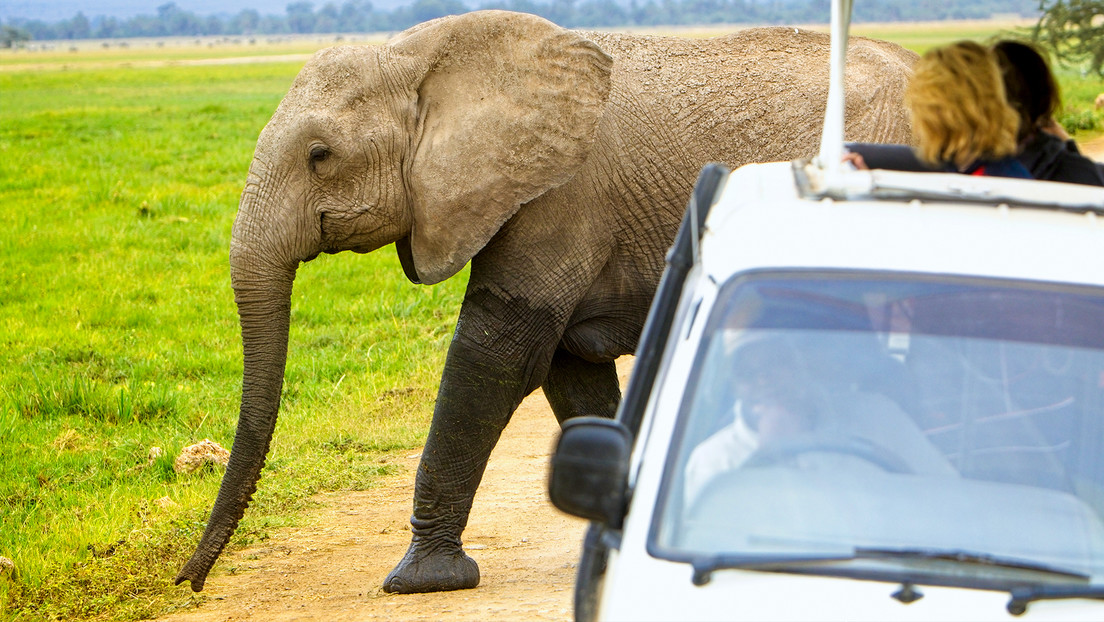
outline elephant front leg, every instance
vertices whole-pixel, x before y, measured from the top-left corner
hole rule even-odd
[[[416,476],[411,544],[405,556],[386,578],[383,587],[384,591],[394,593],[416,593],[474,588],[479,582],[478,565],[462,549],[461,534],[466,525],[474,497],[491,453],[512,413],[531,387],[523,366],[485,363],[482,355],[460,345],[457,339],[450,348],[429,433]]]
[[[384,580],[383,591],[391,593],[420,593],[475,588],[480,579],[478,564],[462,550],[461,534],[467,522],[475,487],[470,497],[459,494],[452,498],[436,498],[432,492],[442,488],[442,479],[435,467],[425,465],[438,461],[426,458],[438,450],[428,441],[416,476],[414,512],[411,518],[412,540],[405,555]]]

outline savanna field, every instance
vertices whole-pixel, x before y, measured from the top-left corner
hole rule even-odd
[[[0,407],[0,554],[15,565],[0,572],[0,620],[140,619],[153,617],[202,599],[171,580],[199,539],[222,474],[213,468],[184,476],[173,471],[173,460],[183,447],[208,438],[230,448],[236,423],[242,370],[240,337],[227,260],[230,230],[257,136],[310,52],[335,42],[333,37],[252,44],[208,41],[134,42],[128,47],[62,43],[50,51],[0,51]],[[464,290],[464,274],[430,288],[408,283],[391,248],[368,255],[325,255],[299,269],[292,304],[292,330],[281,414],[258,493],[230,547],[241,547],[263,540],[276,528],[301,521],[316,491],[366,489],[383,473],[382,456],[420,446],[427,430],[438,377]],[[857,25],[852,32],[899,42],[916,51],[962,38],[985,40],[1017,25],[1000,21],[944,24]],[[1104,81],[1062,68],[1060,74],[1066,105],[1060,119],[1079,141],[1104,133],[1104,114],[1091,106]]]

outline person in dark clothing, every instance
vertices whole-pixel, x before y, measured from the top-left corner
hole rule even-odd
[[[1060,106],[1060,91],[1056,80],[1042,54],[1031,45],[1017,41],[1003,40],[992,46],[1002,73],[1007,99],[1020,116],[1017,159],[1038,179],[1104,186],[1104,168],[1081,154],[1075,143],[1054,119],[1054,113]]]
[[[1104,164],[1095,162],[1081,154],[1075,142],[1045,129],[1041,129],[1026,139],[1018,156],[1019,161],[1038,179],[1099,186],[1104,186]]]

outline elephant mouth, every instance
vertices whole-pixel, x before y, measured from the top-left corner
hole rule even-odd
[[[312,258],[316,257],[319,253],[334,254],[347,251],[359,254],[365,254],[373,252],[392,242],[396,234],[390,226],[372,221],[364,217],[368,210],[360,210],[353,212],[343,212],[321,211],[318,215],[319,224],[318,235],[318,250]],[[412,272],[407,271],[408,278]]]

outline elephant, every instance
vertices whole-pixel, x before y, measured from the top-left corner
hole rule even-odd
[[[491,451],[519,402],[540,386],[560,423],[579,414],[613,417],[620,397],[614,359],[633,353],[695,178],[704,164],[715,161],[729,166],[812,157],[818,148],[828,82],[829,36],[790,27],[756,28],[705,40],[568,30],[533,15],[488,9],[434,20],[397,34],[385,44],[324,48],[307,61],[258,138],[230,238],[230,273],[241,325],[244,365],[240,411],[230,459],[201,541],[174,581],[198,592],[243,515],[257,487],[277,418],[287,355],[292,285],[299,265],[325,253],[367,253],[393,244],[405,274],[413,283],[436,284],[470,264],[469,280],[444,365],[428,435],[415,477],[411,545],[383,585],[386,592],[410,593],[471,588],[479,584],[478,564],[462,550],[461,536]],[[902,97],[916,55],[894,44],[852,37],[849,47],[845,136],[852,141],[906,143],[912,140]]]

